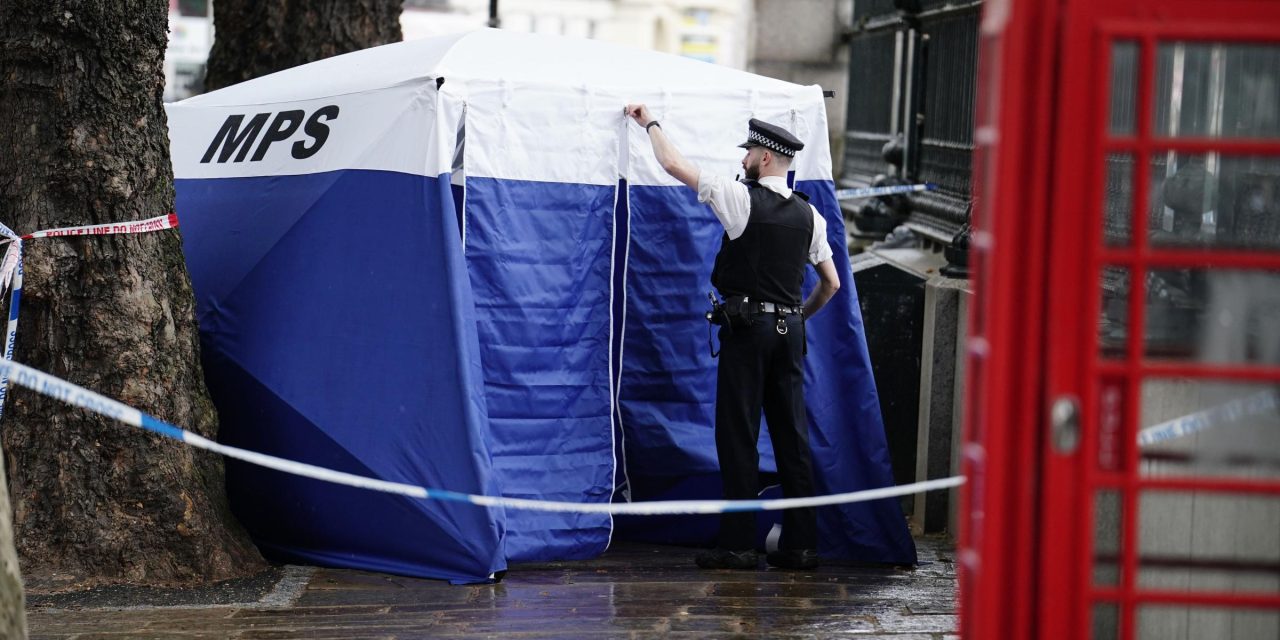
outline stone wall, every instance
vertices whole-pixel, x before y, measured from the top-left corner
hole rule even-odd
[[[835,97],[827,100],[828,127],[833,159],[843,158],[848,53],[842,37],[851,21],[852,2],[848,0],[755,0],[751,32],[748,71],[802,85],[816,84],[829,91],[835,91]]]

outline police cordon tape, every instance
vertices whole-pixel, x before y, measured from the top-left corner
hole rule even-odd
[[[763,500],[687,500],[622,503],[581,503],[498,497],[463,493],[371,478],[220,444],[149,415],[122,403],[51,375],[15,362],[0,362],[0,372],[17,384],[63,402],[199,448],[264,467],[296,475],[352,487],[402,495],[415,498],[467,503],[479,506],[562,512],[644,515],[703,514],[749,511],[766,511],[825,506],[881,499],[956,487],[966,482],[963,475],[905,485],[813,497]]]
[[[1257,415],[1263,412],[1280,408],[1280,392],[1273,390],[1267,390],[1252,395],[1234,399],[1223,404],[1190,414],[1143,429],[1139,434],[1138,441],[1141,447],[1186,436],[1238,420],[1242,418]]]
[[[24,273],[22,261],[23,241],[28,239],[93,235],[136,234],[163,230],[177,227],[179,223],[175,212],[141,221],[67,227],[43,230],[20,236],[7,226],[0,222],[0,243],[8,243],[3,259],[0,263],[0,296],[12,285],[10,306],[2,361],[11,362],[16,339]],[[0,417],[2,417],[9,387],[7,374],[0,375]]]
[[[23,275],[23,268],[19,257],[12,280],[13,288],[10,304],[10,311],[7,326],[5,343],[3,353],[3,361],[7,362],[12,361],[16,340],[16,335],[18,323],[18,313],[21,298]],[[0,375],[0,417],[2,417],[9,387],[7,375]],[[0,297],[4,290],[0,289]]]
[[[12,291],[2,359],[6,362],[12,361],[16,339],[23,280],[22,249],[22,240],[4,224],[0,223],[0,232],[10,244],[0,265],[0,296],[3,296],[4,290],[12,285]],[[0,417],[2,417],[9,387],[7,375],[0,375]]]
[[[908,185],[893,185],[877,187],[855,188],[837,189],[835,195],[837,200],[865,198],[936,190],[937,186],[934,182]]]
[[[166,215],[140,221],[67,227],[39,231],[21,236],[22,240],[37,238],[91,235],[102,235],[143,233],[179,227],[177,214],[171,213]]]

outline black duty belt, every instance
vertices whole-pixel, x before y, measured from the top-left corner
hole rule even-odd
[[[762,313],[784,315],[802,314],[802,307],[798,305],[789,305],[764,301],[750,300],[749,298],[745,300],[743,296],[729,296],[726,300],[725,305],[740,305],[746,302],[746,308],[751,310],[754,313]]]
[[[720,325],[725,330],[731,333],[734,329],[743,329],[754,325],[757,319],[768,313],[776,318],[775,329],[779,335],[788,335],[787,316],[800,315],[803,322],[803,308],[798,305],[787,305],[773,302],[752,300],[746,296],[728,296],[723,303],[718,302],[714,293],[708,293],[712,309],[704,314],[708,322],[708,345],[712,358],[717,357],[719,353],[712,342],[711,325]],[[805,343],[803,352],[807,354],[807,341],[801,340]]]
[[[800,306],[794,305],[785,305],[768,302],[756,302],[758,312],[769,313],[776,313],[784,315],[800,314],[802,310]]]

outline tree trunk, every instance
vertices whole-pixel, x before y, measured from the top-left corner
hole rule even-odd
[[[174,201],[165,116],[161,103],[167,22],[166,0],[0,0],[0,211],[18,234],[45,228],[146,219],[172,211]],[[30,586],[50,579],[53,587],[117,582],[185,584],[253,574],[266,566],[227,506],[220,457],[80,410],[21,388],[13,388],[0,428],[9,475],[19,553]],[[146,234],[37,239],[25,243],[25,284],[15,359],[99,392],[207,437],[216,435],[216,415],[203,382],[192,294],[177,229]]]
[[[215,39],[208,62],[205,89],[211,91],[254,78],[324,58],[402,40],[400,21],[403,0],[217,0],[214,6]]]

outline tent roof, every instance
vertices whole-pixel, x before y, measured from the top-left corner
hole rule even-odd
[[[382,46],[322,60],[269,75],[183,101],[185,106],[225,106],[290,102],[374,90],[416,81],[444,78],[446,82],[476,80],[599,88],[640,88],[665,92],[733,90],[754,91],[766,94],[793,94],[802,88],[798,85],[692,59],[593,40],[486,29]]]

